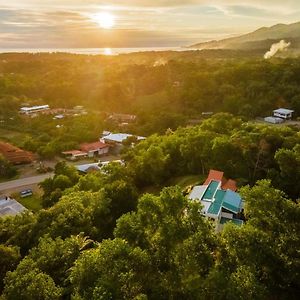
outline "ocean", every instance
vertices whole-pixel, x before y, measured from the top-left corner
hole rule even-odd
[[[137,52],[162,51],[183,51],[196,50],[192,49],[180,47],[147,47],[145,48],[44,48],[40,49],[36,48],[22,48],[10,49],[0,48],[0,53],[69,53],[76,54],[97,55],[115,55],[133,53]]]

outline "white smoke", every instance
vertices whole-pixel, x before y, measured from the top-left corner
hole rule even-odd
[[[160,58],[154,62],[153,66],[156,67],[163,66],[167,64],[169,62],[167,60],[163,58]]]
[[[291,44],[290,42],[286,42],[285,40],[281,40],[281,41],[272,45],[269,51],[265,53],[264,57],[265,59],[269,59],[271,58],[279,52],[285,51]]]

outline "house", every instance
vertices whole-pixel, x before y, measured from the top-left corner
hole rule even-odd
[[[207,217],[215,223],[217,231],[221,231],[225,223],[229,222],[233,222],[234,224],[241,225],[243,224],[243,220],[241,220],[241,216],[243,208],[243,203],[240,195],[236,192],[237,188],[235,181],[230,179],[228,180],[225,179],[222,172],[214,170],[211,170],[206,180],[203,185],[195,186],[192,190],[189,196],[189,199],[197,201],[200,201],[203,206],[202,211],[203,215]]]
[[[20,112],[21,114],[25,114],[28,115],[37,113],[45,111],[50,109],[49,105],[42,105],[40,106],[24,107],[20,108]]]
[[[122,133],[118,133],[112,134],[114,133],[110,133],[107,135],[103,135],[100,139],[101,142],[111,145],[113,147],[112,149],[112,153],[116,155],[120,154],[121,150],[123,149],[124,145],[123,143],[129,138],[133,138],[133,142],[138,142],[146,139],[145,137],[130,135],[132,134]]]
[[[87,174],[88,173],[94,172],[101,171],[102,167],[106,166],[111,163],[118,163],[122,164],[124,163],[120,160],[115,160],[113,161],[108,161],[102,162],[100,161],[97,163],[86,164],[80,165],[75,166],[76,169],[81,173]]]
[[[279,109],[273,111],[273,116],[276,117],[280,118],[285,120],[292,119],[292,114],[295,112],[292,110],[283,108],[279,108]]]
[[[18,202],[15,200],[8,197],[1,197],[0,200],[0,217],[13,216],[17,215],[17,214],[21,213],[26,210],[26,208]]]
[[[78,165],[74,167],[81,173],[88,174],[86,173],[96,172],[101,170],[101,167],[99,163],[93,163],[91,164]]]
[[[136,137],[137,141],[141,141],[146,139],[145,137],[137,136],[131,135],[133,134],[121,133],[114,133],[116,134],[111,133],[107,135],[105,135],[99,140],[105,143],[118,144],[120,145],[130,137]]]
[[[22,164],[31,163],[34,161],[35,157],[32,152],[25,151],[15,146],[5,142],[0,142],[0,154],[1,154],[11,163],[15,165]]]
[[[61,153],[68,159],[71,160],[75,160],[87,157],[89,153],[78,150],[71,150],[69,151],[65,151]]]
[[[97,141],[99,142],[80,144],[80,149],[82,152],[86,152],[88,157],[93,157],[99,155],[99,156],[104,155],[108,153],[110,148],[110,145],[107,144],[100,141]]]

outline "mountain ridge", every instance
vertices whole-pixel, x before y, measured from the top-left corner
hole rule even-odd
[[[262,27],[252,32],[241,35],[234,37],[218,40],[213,40],[205,42],[199,43],[189,46],[189,48],[200,49],[245,49],[247,43],[252,43],[256,44],[258,48],[267,49],[273,44],[283,39],[285,39],[292,42],[292,48],[300,48],[300,22],[289,24],[284,24],[280,23],[269,27]],[[265,42],[270,40],[270,43]]]

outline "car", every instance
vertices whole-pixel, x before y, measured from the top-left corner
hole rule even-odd
[[[20,192],[20,196],[23,198],[33,195],[33,193],[31,189],[26,189],[28,190],[24,190]]]

